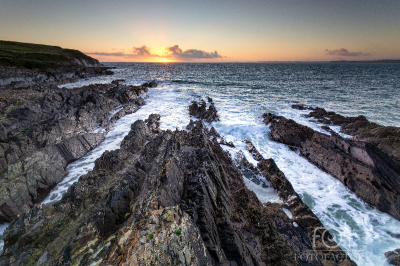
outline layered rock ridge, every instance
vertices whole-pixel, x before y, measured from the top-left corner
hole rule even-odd
[[[244,165],[256,175],[260,173],[266,178],[282,200],[283,204],[276,204],[268,203],[264,204],[269,210],[275,213],[273,219],[274,225],[282,238],[291,246],[304,265],[356,265],[351,259],[337,244],[327,228],[325,228],[319,219],[303,201],[295,191],[289,180],[285,177],[284,173],[280,170],[272,158],[264,159],[263,157],[249,140],[245,140],[247,150],[258,163],[256,168],[243,157],[240,164]],[[275,214],[282,212],[282,208],[286,209],[291,213],[290,217]]]
[[[21,212],[29,210],[35,203],[40,202],[55,185],[61,181],[65,174],[65,167],[71,162],[78,159],[94,148],[103,141],[107,131],[111,129],[116,120],[127,114],[135,112],[144,102],[140,95],[148,90],[146,86],[129,86],[114,84],[96,84],[74,89],[60,89],[55,86],[48,87],[44,92],[32,90],[4,90],[0,93],[7,94],[7,98],[1,98],[0,145],[0,222],[9,222],[17,217]],[[95,133],[100,126],[105,129]]]
[[[288,145],[293,149],[299,150],[301,155],[321,169],[338,179],[359,197],[379,210],[388,213],[400,221],[400,199],[399,195],[400,179],[400,163],[398,159],[398,149],[396,145],[400,142],[398,136],[399,128],[384,127],[365,121],[365,117],[347,118],[316,108],[308,116],[317,118],[321,121],[330,122],[336,125],[341,125],[343,133],[355,135],[352,139],[345,139],[326,127],[324,128],[330,131],[331,135],[324,134],[285,118],[268,113],[263,115],[264,123],[270,126],[270,135],[271,139]]]
[[[289,223],[288,219],[281,209],[261,204],[254,193],[245,187],[241,174],[228,153],[223,150],[219,144],[211,139],[210,132],[201,121],[191,122],[187,130],[159,130],[158,125],[159,115],[153,114],[145,121],[139,120],[132,124],[130,133],[124,139],[119,150],[107,151],[96,161],[94,169],[74,183],[60,201],[52,205],[38,204],[31,210],[20,215],[6,230],[4,236],[5,243],[4,252],[0,259],[0,265],[181,265],[301,265],[298,254],[277,228],[274,218],[279,217],[283,221]],[[355,265],[350,260],[339,264],[333,261],[314,261],[312,265]],[[306,236],[297,240],[302,243]]]

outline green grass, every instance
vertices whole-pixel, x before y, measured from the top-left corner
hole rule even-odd
[[[149,239],[153,239],[154,238],[154,234],[152,233],[151,233],[148,235]]]
[[[180,233],[180,230],[176,230],[174,231],[176,235],[180,235],[181,231]]]
[[[83,59],[92,64],[98,63],[97,60],[84,54],[78,50],[66,49],[56,46],[52,46],[36,44],[7,41],[0,41],[0,65],[5,66],[12,66],[29,69],[35,69],[43,71],[49,69],[57,69],[66,66],[73,66],[80,67],[75,61],[75,59]]]

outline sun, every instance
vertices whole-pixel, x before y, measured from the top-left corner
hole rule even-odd
[[[168,60],[167,59],[163,59],[163,62],[168,62]]]

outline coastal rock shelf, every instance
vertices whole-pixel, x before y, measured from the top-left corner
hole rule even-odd
[[[400,164],[398,157],[399,129],[392,127],[383,127],[367,121],[364,117],[348,118],[332,113],[327,112],[320,108],[316,108],[307,116],[318,118],[321,122],[342,126],[343,133],[355,135],[352,140],[344,139],[327,127],[324,128],[332,133],[328,135],[313,130],[294,121],[283,117],[267,113],[262,116],[265,123],[270,126],[270,137],[274,140],[288,145],[293,149],[298,149],[301,155],[320,168],[338,179],[352,191],[366,202],[381,211],[388,213],[400,221]]]
[[[314,249],[308,236],[287,217],[279,204],[262,204],[254,193],[245,186],[242,176],[228,153],[224,151],[206,127],[202,121],[190,122],[189,130],[162,130],[158,128],[160,116],[153,113],[146,121],[138,120],[131,125],[131,130],[122,143],[120,149],[105,152],[95,163],[94,169],[74,183],[60,201],[52,205],[37,205],[31,210],[23,214],[9,226],[4,235],[5,243],[4,253],[0,258],[0,265],[88,265],[92,264],[131,265],[149,264],[154,265],[298,265],[305,262],[309,265],[356,265],[351,260],[335,261],[333,256],[327,256],[330,260],[318,261],[317,256],[302,257],[303,250],[316,255],[321,245]],[[285,180],[283,175],[269,160],[262,160],[258,167],[272,180]],[[308,223],[310,219],[318,225],[318,219],[310,213],[311,218],[297,221]],[[336,248],[327,253],[332,254],[341,250]],[[293,191],[283,192],[293,198]],[[287,179],[285,188],[290,188]],[[312,257],[309,261],[301,259]],[[294,207],[294,211],[302,208]]]
[[[148,91],[147,86],[130,86],[114,84],[99,84],[73,89],[60,89],[55,86],[46,87],[46,91],[39,91],[30,89],[18,90],[0,90],[1,119],[0,124],[0,222],[9,222],[18,217],[21,212],[30,210],[34,203],[40,202],[57,183],[64,177],[67,164],[80,158],[103,141],[106,133],[112,128],[115,121],[127,114],[135,112],[145,101],[138,96]],[[110,113],[118,107],[118,111],[110,117]],[[101,132],[95,131],[100,127],[105,129]]]

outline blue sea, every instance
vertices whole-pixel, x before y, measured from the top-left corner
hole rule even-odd
[[[237,148],[223,147],[234,156],[239,152],[243,152],[250,162],[256,163],[246,149],[243,140],[250,139],[265,158],[273,158],[292,184],[295,190],[326,227],[334,228],[336,232],[336,241],[358,265],[385,265],[384,252],[400,248],[400,239],[392,237],[391,233],[400,234],[400,222],[366,204],[333,177],[314,166],[284,145],[271,141],[268,135],[269,129],[259,118],[265,111],[286,117],[325,133],[320,124],[303,116],[308,112],[290,108],[292,104],[302,104],[321,107],[348,116],[364,115],[371,121],[387,126],[400,126],[400,64],[379,64],[295,63],[290,64],[278,63],[173,63],[106,63],[114,68],[115,75],[91,78],[62,86],[68,88],[77,87],[93,83],[108,83],[115,79],[125,79],[125,84],[139,85],[152,80],[158,81],[158,87],[150,88],[146,96],[146,104],[137,112],[119,120],[112,131],[108,133],[104,142],[85,156],[67,167],[67,174],[63,182],[58,185],[44,202],[49,203],[59,200],[68,187],[81,176],[93,168],[95,160],[105,151],[119,148],[122,139],[129,131],[131,124],[138,119],[145,119],[149,114],[156,113],[161,114],[161,129],[184,129],[190,120],[188,106],[192,100],[198,100],[207,96],[213,98],[221,120],[208,125],[213,126],[227,140],[233,142]],[[254,191],[262,202],[280,202],[276,192],[271,188],[243,177],[247,186]],[[340,128],[332,127],[338,133]]]

